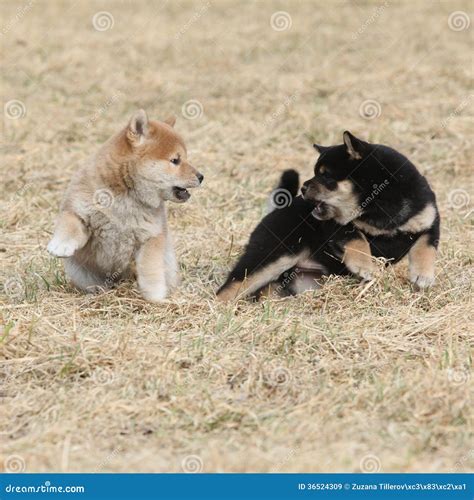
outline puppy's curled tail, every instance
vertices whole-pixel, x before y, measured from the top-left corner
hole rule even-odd
[[[293,169],[289,169],[284,171],[277,186],[270,195],[267,205],[267,214],[278,208],[284,208],[292,204],[293,198],[297,196],[299,188],[299,175],[297,171]]]

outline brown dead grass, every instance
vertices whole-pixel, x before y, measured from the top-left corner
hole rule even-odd
[[[37,2],[21,12],[17,1],[2,2],[3,99],[23,101],[27,114],[16,120],[3,116],[1,277],[8,293],[2,293],[1,424],[1,461],[5,468],[25,467],[27,471],[179,471],[192,465],[192,454],[203,471],[356,471],[380,465],[382,471],[466,471],[472,469],[472,256],[471,249],[472,103],[471,70],[472,28],[455,32],[447,26],[450,13],[461,9],[472,17],[472,2],[389,2],[381,11],[374,2],[210,2],[124,2]],[[226,306],[215,304],[213,295],[262,213],[267,196],[283,168],[295,167],[309,177],[314,156],[310,140],[328,144],[338,142],[345,128],[373,141],[390,144],[409,155],[430,180],[438,196],[443,230],[436,285],[430,292],[415,294],[406,283],[406,263],[382,272],[366,291],[350,279],[330,278],[320,292],[288,300]],[[179,114],[177,127],[186,137],[191,157],[207,179],[187,205],[169,207],[183,279],[182,289],[164,305],[145,304],[131,282],[100,296],[82,296],[65,284],[61,264],[44,251],[62,194],[76,166],[124,123],[135,108],[144,106],[153,118]],[[281,9],[291,13],[292,29],[278,32],[270,28],[270,16]],[[94,31],[90,19],[104,9],[115,17],[112,30]],[[183,118],[180,107],[192,98],[201,102],[204,114],[193,120]],[[380,103],[381,115],[371,120],[360,117],[359,106],[370,98]]]

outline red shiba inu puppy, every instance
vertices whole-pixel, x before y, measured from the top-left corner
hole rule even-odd
[[[130,275],[133,262],[136,266],[136,275],[140,291],[145,299],[154,302],[165,299],[169,292],[178,282],[178,268],[171,238],[167,225],[165,201],[184,203],[190,198],[189,188],[199,187],[204,177],[188,162],[186,147],[182,138],[174,130],[175,117],[162,122],[149,120],[145,111],[139,110],[132,117],[127,127],[109,139],[88,164],[74,174],[62,203],[54,234],[47,248],[52,255],[64,258],[66,275],[76,287],[84,291],[93,292],[108,288],[121,279]]]

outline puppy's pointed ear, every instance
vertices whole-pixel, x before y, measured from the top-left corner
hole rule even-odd
[[[176,122],[176,116],[172,115],[171,115],[165,119],[164,122],[165,123],[172,127],[174,127],[174,126]]]
[[[352,134],[348,131],[343,132],[343,140],[346,147],[347,152],[351,159],[362,159],[363,154],[364,150],[364,142],[357,138]]]
[[[133,114],[129,123],[127,130],[127,138],[132,146],[138,146],[142,144],[148,136],[149,128],[149,124],[148,117],[146,113],[142,108]]]
[[[328,149],[327,147],[319,145],[315,143],[314,145],[313,143],[313,148],[318,152],[321,154]]]

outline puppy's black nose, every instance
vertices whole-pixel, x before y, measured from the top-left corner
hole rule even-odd
[[[196,175],[198,179],[200,184],[203,182],[204,177],[201,173],[197,173]]]

